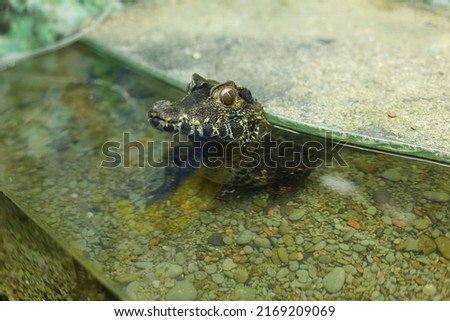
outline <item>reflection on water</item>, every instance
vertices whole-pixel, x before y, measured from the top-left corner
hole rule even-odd
[[[146,191],[160,185],[165,171],[159,168],[138,168],[139,154],[130,154],[131,168],[102,168],[102,145],[108,141],[122,141],[123,132],[130,132],[133,141],[158,141],[165,137],[147,125],[146,113],[152,102],[161,99],[177,99],[181,94],[156,82],[143,78],[90,54],[80,47],[73,47],[54,54],[25,62],[1,73],[0,136],[0,189],[94,273],[124,299],[281,300],[366,299],[389,300],[430,299],[449,299],[450,281],[448,267],[450,256],[449,208],[450,170],[445,167],[383,155],[346,149],[342,154],[348,166],[325,167],[314,170],[303,187],[274,202],[271,188],[243,190],[218,198],[216,187],[195,176],[189,179],[164,201],[145,207],[143,201]]]

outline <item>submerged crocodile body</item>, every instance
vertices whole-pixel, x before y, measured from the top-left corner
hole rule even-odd
[[[149,110],[148,115],[150,124],[160,130],[174,133],[188,138],[189,144],[179,144],[173,148],[170,158],[172,173],[167,180],[174,184],[185,176],[192,169],[198,168],[202,176],[221,185],[232,187],[246,186],[251,187],[267,185],[283,179],[292,178],[296,180],[304,180],[317,163],[317,145],[305,143],[304,137],[299,135],[294,141],[283,138],[282,131],[274,127],[268,122],[262,106],[252,95],[248,89],[236,86],[233,81],[219,82],[206,79],[195,73],[188,87],[186,96],[178,102],[159,101]]]

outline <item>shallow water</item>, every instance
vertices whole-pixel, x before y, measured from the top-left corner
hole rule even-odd
[[[273,199],[271,189],[241,190],[218,199],[218,187],[195,176],[187,180],[168,199],[144,207],[145,192],[162,183],[164,173],[162,168],[140,167],[140,155],[136,146],[150,141],[159,142],[167,137],[147,125],[146,112],[153,102],[160,99],[178,99],[182,93],[125,69],[77,45],[52,54],[26,61],[0,73],[0,147],[0,189],[122,299],[157,300],[184,298],[202,300],[275,300],[372,299],[376,300],[449,299],[450,219],[449,211],[450,169],[443,166],[347,148],[341,153],[348,166],[321,167],[311,174],[305,184],[284,197]],[[104,144],[112,141],[123,142],[129,132],[128,144],[116,150],[120,154],[131,147],[123,163],[130,165],[107,168],[101,163],[110,160],[104,154]],[[160,154],[159,144],[153,153]]]

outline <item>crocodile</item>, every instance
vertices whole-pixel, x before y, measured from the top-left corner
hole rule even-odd
[[[194,73],[187,89],[187,95],[179,101],[174,102],[163,100],[157,101],[148,112],[148,118],[151,125],[159,130],[176,134],[178,144],[174,144],[169,155],[170,164],[165,186],[166,190],[173,188],[196,168],[202,177],[228,188],[239,187],[249,188],[263,186],[288,179],[304,181],[318,163],[318,150],[317,141],[310,141],[305,136],[289,133],[290,139],[286,139],[286,132],[269,123],[261,103],[255,99],[247,88],[237,86],[234,81],[220,82],[206,79]],[[181,143],[180,137],[188,138],[186,143]]]

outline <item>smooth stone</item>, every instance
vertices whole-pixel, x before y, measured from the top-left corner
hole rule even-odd
[[[314,250],[317,251],[324,249],[326,245],[326,242],[325,241],[322,241],[318,242],[318,243],[314,245]]]
[[[391,224],[392,226],[392,221],[391,217],[387,216],[388,215],[383,215],[381,218],[381,219],[385,224],[390,226]]]
[[[297,209],[288,216],[288,219],[291,221],[297,221],[303,218],[305,214],[305,210],[303,209]]]
[[[435,242],[439,250],[444,257],[445,258],[448,260],[450,260],[450,239],[449,239],[446,237],[442,236],[435,239]]]
[[[310,279],[308,272],[309,271],[303,270],[298,270],[296,273],[297,278],[300,283],[307,283]]]
[[[405,241],[405,251],[417,251],[419,250],[417,242],[413,237],[409,236]]]
[[[320,256],[318,259],[319,262],[323,264],[330,264],[332,260],[330,256],[326,255],[322,255],[324,256]]]
[[[294,272],[298,270],[299,266],[299,262],[297,261],[289,261],[288,265],[289,271],[290,271]]]
[[[287,225],[281,225],[278,229],[278,233],[283,236],[287,235],[290,231],[290,227]]]
[[[431,238],[424,234],[422,234],[422,235],[418,237],[417,242],[419,251],[421,251],[424,255],[428,255],[436,251],[436,244]]]
[[[151,269],[153,266],[154,265],[153,262],[141,261],[140,262],[136,262],[135,265],[137,267],[143,269]]]
[[[434,284],[425,284],[422,290],[425,295],[429,296],[433,296],[435,295],[437,290]]]
[[[323,278],[322,283],[327,292],[331,293],[335,293],[340,291],[342,288],[344,284],[346,275],[344,269],[341,267],[335,267]]]
[[[170,289],[166,295],[165,299],[168,301],[192,301],[196,299],[197,297],[197,290],[193,284],[188,280],[183,280],[185,281],[180,281],[175,284],[173,288]]]
[[[356,243],[352,245],[352,247],[355,252],[362,253],[366,251],[366,247],[360,244]]]
[[[210,235],[207,240],[209,244],[216,246],[221,246],[225,245],[222,235],[219,233],[214,233]]]
[[[256,291],[253,289],[247,286],[245,286],[242,284],[238,284],[235,289],[234,292],[234,294],[237,300],[246,301],[254,301],[256,298]]]
[[[269,239],[267,238],[257,237],[254,241],[255,245],[259,248],[269,248],[271,247],[271,243]]]
[[[448,193],[440,191],[425,191],[423,194],[424,197],[429,200],[436,202],[447,202],[450,200],[450,196]]]
[[[249,230],[244,230],[237,238],[236,243],[240,245],[245,245],[249,243],[252,239],[253,237],[253,233]]]
[[[374,192],[372,197],[375,202],[379,204],[384,204],[389,202],[390,198],[391,197],[389,191],[383,188]]]
[[[204,267],[204,271],[209,274],[213,274],[217,272],[217,266],[213,264],[209,264]]]
[[[414,220],[413,225],[416,229],[420,230],[424,230],[428,228],[430,225],[430,221],[427,219],[423,218],[419,218],[419,219]]]
[[[289,234],[285,234],[287,235],[283,235],[283,241],[285,245],[286,243],[286,246],[290,246],[294,245],[294,241],[295,243],[293,236]]]
[[[184,253],[180,252],[175,255],[175,262],[180,265],[184,265],[186,262],[186,255],[185,257]]]
[[[202,280],[206,279],[208,275],[207,272],[203,271],[196,271],[194,274],[195,278],[198,280]]]
[[[283,263],[287,263],[289,259],[288,253],[286,249],[284,248],[278,248],[277,252],[279,260]]]
[[[227,235],[223,237],[223,242],[228,245],[231,245],[233,242],[233,238],[231,236]]]
[[[247,270],[243,267],[239,267],[239,268],[235,270],[233,277],[236,282],[239,283],[244,283],[248,280],[249,274]]]
[[[160,263],[155,266],[155,273],[159,275],[164,275],[165,277],[174,278],[182,274],[183,270],[183,269],[180,265],[173,263],[162,262],[164,263]]]
[[[298,245],[300,245],[304,243],[304,239],[301,235],[297,235],[295,238],[295,243]]]
[[[393,253],[388,253],[386,256],[386,260],[388,263],[392,263],[396,261],[396,259]]]
[[[208,213],[202,213],[200,217],[200,221],[204,224],[207,225],[213,222],[214,220],[214,216],[212,214]]]
[[[224,260],[222,266],[223,270],[228,271],[232,270],[233,268],[237,267],[237,264],[233,262],[233,260],[229,258],[228,258]]]
[[[212,275],[211,278],[214,283],[219,284],[223,283],[225,279],[223,275],[219,273],[216,273]]]
[[[280,280],[288,276],[289,274],[289,269],[287,268],[282,268],[277,272],[276,277],[279,281]]]
[[[402,175],[399,170],[395,168],[391,168],[391,169],[386,170],[380,175],[384,178],[390,181],[397,182],[401,180],[402,179]]]
[[[366,211],[367,213],[367,214],[371,215],[375,215],[377,212],[377,208],[373,206],[369,206],[371,207],[368,207]]]
[[[309,276],[313,279],[316,278],[317,274],[317,269],[315,265],[310,265],[312,264],[308,265],[308,272]]]

